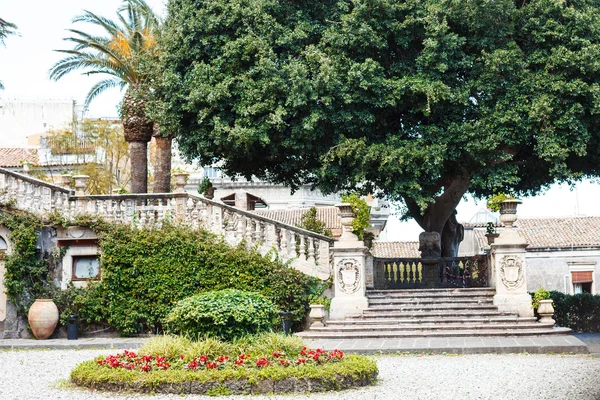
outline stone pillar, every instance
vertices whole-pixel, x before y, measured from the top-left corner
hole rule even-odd
[[[245,191],[236,191],[234,196],[235,202],[235,207],[242,210],[248,210],[248,193]]]
[[[531,298],[527,291],[525,249],[528,245],[524,238],[514,229],[513,224],[517,220],[516,211],[517,205],[522,202],[518,200],[507,200],[501,203],[500,219],[506,227],[500,231],[500,235],[491,246],[494,253],[494,280],[496,284],[496,294],[494,298],[494,303],[501,312],[507,312],[518,313],[520,317],[530,317],[534,315],[531,303]]]
[[[75,189],[76,193],[74,194],[77,196],[81,196],[85,195],[85,191],[87,184],[88,179],[89,181],[89,176],[85,175],[74,175],[73,178],[75,182]]]
[[[330,310],[330,318],[334,320],[344,319],[347,315],[359,313],[368,307],[368,301],[366,297],[366,255],[368,248],[360,241],[356,235],[352,233],[352,223],[354,216],[351,206],[348,204],[338,204],[342,225],[342,235],[339,240],[334,243],[333,250],[334,297],[332,300]]]

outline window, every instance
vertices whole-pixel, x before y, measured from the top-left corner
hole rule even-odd
[[[203,168],[204,172],[204,177],[213,178],[217,178],[218,176],[217,171],[215,168],[209,167],[205,167]]]
[[[596,289],[594,286],[594,274],[596,263],[596,261],[588,260],[583,260],[581,261],[574,261],[568,262],[571,281],[571,294],[587,293],[596,294]]]
[[[8,249],[7,243],[4,238],[3,239],[0,235],[0,251],[7,251]]]
[[[73,258],[72,280],[80,280],[99,279],[100,272],[99,265],[99,260],[98,256],[78,256]]]
[[[577,271],[575,272],[571,272],[571,276],[573,285],[573,294],[586,293],[592,293],[593,271]]]

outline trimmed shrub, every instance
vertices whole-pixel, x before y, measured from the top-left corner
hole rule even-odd
[[[594,295],[586,293],[571,295],[556,291],[551,291],[550,296],[554,302],[554,310],[555,308],[554,318],[558,326],[567,327],[578,332],[596,332],[600,331],[600,295]]]
[[[234,289],[226,289],[221,291],[209,292],[189,297],[178,302],[164,320],[169,333],[184,335],[190,337],[206,336],[219,338],[228,341],[250,334],[254,334],[272,329],[278,315],[278,311],[271,301],[258,293],[246,292]]]
[[[83,298],[78,301],[80,305],[79,314],[91,323],[105,322],[124,335],[148,332],[163,332],[162,322],[175,304],[181,300],[196,294],[227,289],[238,289],[260,293],[272,302],[279,310],[291,312],[295,329],[300,328],[308,306],[308,296],[314,292],[320,281],[286,266],[282,262],[260,255],[257,251],[242,245],[233,248],[221,238],[206,231],[182,226],[167,225],[160,229],[137,229],[127,226],[117,225],[102,228],[99,232],[101,253],[101,281],[91,286]]]

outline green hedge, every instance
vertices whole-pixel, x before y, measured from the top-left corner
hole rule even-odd
[[[596,332],[600,331],[600,295],[593,295],[588,293],[584,293],[573,295],[565,294],[558,291],[551,291],[550,296],[554,302],[554,310],[555,308],[554,318],[558,326],[571,328],[573,330],[579,332]]]
[[[295,327],[299,327],[308,307],[308,298],[318,284],[317,280],[285,266],[280,262],[260,255],[257,251],[248,249],[243,245],[232,247],[222,239],[206,231],[171,225],[158,229],[136,229],[121,225],[104,228],[100,233],[101,263],[101,282],[91,285],[85,296],[77,300],[80,315],[86,322],[106,322],[122,334],[163,331],[162,322],[176,302],[194,294],[231,288],[261,293],[275,304],[281,311],[291,311]]]
[[[223,340],[232,340],[250,334],[255,334],[265,331],[271,330],[277,321],[278,311],[271,301],[257,293],[246,292],[234,289],[227,289],[219,291],[204,293],[186,298],[176,304],[165,319],[168,333],[184,335],[191,337],[206,336],[219,338]]]

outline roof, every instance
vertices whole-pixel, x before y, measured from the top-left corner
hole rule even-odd
[[[38,164],[38,154],[35,149],[21,148],[0,148],[0,167],[19,167],[23,165],[23,162],[29,162],[34,164]]]
[[[251,211],[254,213],[289,225],[298,226],[301,222],[302,216],[311,208],[302,208],[300,209],[287,209],[267,210],[263,209]],[[338,215],[338,211],[337,207],[317,207],[317,219],[324,222],[326,229],[330,229],[334,237],[339,237],[341,234],[342,225]]]
[[[528,249],[555,248],[565,248],[600,247],[600,216],[589,216],[587,217],[534,218],[522,218],[518,219],[516,224],[529,244]]]
[[[419,242],[376,242],[373,242],[373,244],[370,251],[373,256],[377,258],[420,258]]]

